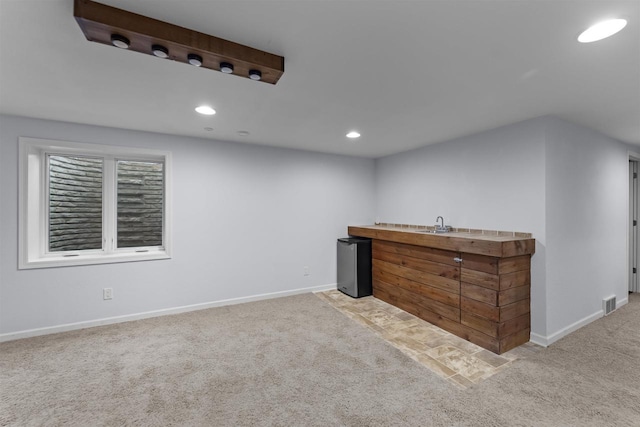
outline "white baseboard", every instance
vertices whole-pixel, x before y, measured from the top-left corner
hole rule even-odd
[[[545,347],[549,346],[548,345],[547,337],[542,335],[541,335],[531,332],[530,335],[530,342]]]
[[[337,283],[333,283],[333,284],[324,285],[315,287],[311,292],[315,293],[328,291],[331,290],[337,290]]]
[[[545,336],[534,333],[530,333],[530,341],[541,346],[546,347],[575,331],[600,318],[604,317],[604,310],[600,310],[596,312],[548,336]],[[616,310],[628,303],[628,297],[617,302]]]
[[[604,312],[600,310],[579,320],[568,326],[552,334],[545,337],[540,335],[536,335],[534,343],[547,347],[548,346],[571,333],[592,322],[604,316]]]
[[[182,313],[211,308],[282,297],[306,293],[319,292],[336,289],[336,284],[330,284],[297,289],[256,295],[209,302],[133,314],[59,325],[8,333],[0,334],[0,342],[3,342],[32,337],[57,333],[93,327],[138,320],[149,318]]]
[[[616,310],[625,305],[629,302],[629,298],[627,297],[628,298],[621,299],[617,302],[616,309]]]

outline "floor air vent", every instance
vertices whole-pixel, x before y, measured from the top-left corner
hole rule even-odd
[[[603,300],[603,306],[604,314],[605,316],[609,314],[616,309],[616,299],[615,295],[610,297]]]

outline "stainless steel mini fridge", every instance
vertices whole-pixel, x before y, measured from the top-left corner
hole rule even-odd
[[[371,255],[371,239],[349,237],[351,238],[340,238],[337,242],[337,286],[339,290],[348,295],[357,298],[372,295],[372,278]]]

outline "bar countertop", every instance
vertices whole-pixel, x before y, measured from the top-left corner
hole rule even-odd
[[[368,225],[348,226],[348,235],[362,237],[433,248],[503,258],[535,253],[535,240],[526,233],[490,231],[464,229],[465,231],[456,230],[445,233],[434,233],[427,227],[419,226]]]

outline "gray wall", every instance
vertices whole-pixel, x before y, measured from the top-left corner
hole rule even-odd
[[[336,283],[335,239],[345,236],[348,224],[372,222],[374,209],[374,160],[230,143],[0,115],[0,304],[0,334],[129,315],[170,308],[320,286]],[[167,260],[27,270],[17,270],[18,136],[167,150],[173,152],[173,259]],[[103,287],[113,287],[114,300],[102,301]],[[304,266],[309,266],[310,276],[303,276]]]
[[[565,331],[571,331],[599,317],[603,298],[616,294],[618,302],[625,302],[628,297],[627,265],[628,174],[628,147],[619,142],[586,128],[550,118],[546,127],[546,197],[547,285],[547,339],[552,342],[563,336]]]
[[[536,240],[536,253],[532,259],[532,339],[546,345],[602,315],[602,299],[614,294],[622,304],[626,301],[627,247],[628,153],[625,145],[588,129],[551,117],[542,117],[440,144],[380,159],[376,163],[377,218],[382,221],[408,223],[434,223],[437,215],[443,215],[452,226],[532,232]]]
[[[628,164],[627,146],[587,129],[548,116],[376,160],[362,159],[23,118],[0,115],[0,334],[142,313],[162,309],[335,284],[335,238],[345,235],[348,224],[365,224],[377,221],[430,224],[441,214],[454,226],[533,232],[537,251],[532,261],[532,338],[548,344],[601,315],[601,299],[611,295],[626,301]],[[169,260],[17,271],[17,137],[34,137],[167,150],[174,152],[173,258]],[[102,287],[114,287],[114,300],[102,301]],[[311,276],[303,276],[303,266],[310,266]],[[205,183],[196,189],[192,182]]]
[[[536,253],[532,260],[532,329],[544,333],[546,327],[545,260],[546,235],[545,230],[545,119],[535,119],[439,144],[379,159],[376,163],[377,218],[385,222],[435,225],[436,217],[442,215],[451,226],[511,231],[531,232],[536,240]]]

